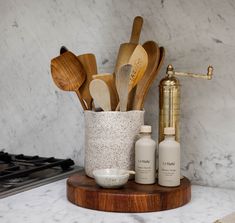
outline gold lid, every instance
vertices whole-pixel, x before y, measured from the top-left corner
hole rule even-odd
[[[166,73],[166,75],[160,82],[160,86],[178,86],[180,85],[179,81],[174,75],[174,69],[172,65],[168,65]]]

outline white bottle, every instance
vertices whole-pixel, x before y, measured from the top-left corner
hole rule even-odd
[[[154,184],[156,179],[156,145],[155,141],[151,138],[151,126],[146,125],[142,125],[144,126],[141,126],[140,134],[141,138],[135,143],[135,173],[136,171],[135,178],[135,182],[141,184]]]
[[[175,129],[171,127],[168,127],[164,129],[164,132],[165,138],[159,145],[159,158],[158,179],[158,184],[162,186],[171,187],[179,186],[180,184],[180,144],[176,141],[175,140]]]

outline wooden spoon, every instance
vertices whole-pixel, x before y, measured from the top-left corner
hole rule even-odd
[[[131,64],[133,67],[130,79],[129,84],[131,88],[134,88],[136,85],[140,80],[143,76],[147,67],[148,63],[148,57],[147,53],[143,47],[141,45],[137,45],[134,51],[129,60],[128,64]]]
[[[123,64],[127,64],[133,52],[138,44],[142,26],[143,22],[143,18],[139,16],[135,17],[133,22],[132,31],[129,43],[125,43],[121,44],[119,50],[116,62],[114,73],[116,74],[118,70]]]
[[[157,44],[156,43],[152,41],[147,41],[143,46],[146,50],[148,53],[150,60],[146,71],[143,77],[139,82],[137,85],[136,94],[134,98],[133,107],[134,110],[139,110],[143,109],[144,101],[147,95],[150,88],[157,76],[162,66],[165,56],[165,51],[163,47],[159,48]]]
[[[104,110],[102,111],[111,111],[111,99],[109,89],[107,85],[104,81],[99,79],[96,79],[91,81],[89,87],[90,93],[95,102]]]
[[[82,65],[75,55],[69,51],[68,51],[66,52],[65,52],[61,55],[51,60],[51,73],[55,84],[61,89],[65,91],[75,91],[80,100],[82,106],[85,111],[87,108],[80,94],[79,89],[85,80],[86,78],[86,74],[84,70]]]
[[[116,88],[113,74],[107,73],[103,73],[105,74],[97,74],[92,76],[93,79],[98,79],[102,80],[106,83],[109,88],[111,100],[111,106],[112,110],[116,110],[115,109],[117,106],[119,100],[118,97],[117,89]]]
[[[141,80],[138,82],[134,99],[133,104],[133,108],[134,110],[138,110],[142,109],[143,103],[144,100],[152,83],[158,74],[156,72],[158,67],[160,56],[160,51],[159,47],[157,43],[153,41],[148,41],[143,44],[143,47],[146,51],[148,55],[149,61],[147,68]]]
[[[138,82],[142,77],[147,67],[148,61],[148,56],[145,50],[141,45],[137,45],[137,46],[134,51],[129,60],[129,62],[128,64],[132,65],[131,75],[129,80],[128,83],[128,91],[129,99],[127,100],[128,102],[128,110],[130,110],[132,103],[132,99],[134,96],[134,91],[131,89],[134,89]],[[119,107],[119,104],[116,109],[117,111]],[[120,100],[120,96],[119,94],[119,98]]]
[[[82,97],[86,104],[86,106],[90,111],[92,108],[92,98],[89,91],[89,85],[92,79],[92,75],[96,74],[97,72],[97,65],[95,55],[93,54],[87,53],[89,54],[85,54],[77,56],[77,57],[83,66],[84,69],[86,73],[86,79],[84,83],[82,85],[80,89],[80,93]],[[60,54],[62,54],[68,51],[68,49],[64,46],[63,45],[60,49]]]
[[[120,109],[120,111],[125,112],[127,109],[128,96],[130,87],[129,83],[131,78],[132,70],[132,65],[130,64],[126,64],[122,66],[121,66],[119,70],[117,71],[116,76],[116,86],[119,97]],[[116,111],[118,109],[117,107]]]
[[[143,76],[147,67],[148,63],[148,56],[145,50],[141,45],[137,45],[137,46],[134,51],[130,58],[128,63],[132,65],[133,67],[131,78],[129,83],[131,88],[130,89],[128,101],[128,105],[127,110],[131,110],[132,108],[133,100],[135,95],[136,87],[136,86],[139,81]]]
[[[89,85],[92,80],[92,76],[95,74],[97,74],[97,66],[96,59],[94,54],[85,54],[77,56],[78,59],[81,63],[86,73],[86,79],[83,83],[79,90],[82,97],[85,101],[87,105],[88,110],[91,110],[92,108],[92,98],[89,91]]]

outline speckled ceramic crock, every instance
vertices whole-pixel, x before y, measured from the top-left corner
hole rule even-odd
[[[85,111],[85,171],[88,176],[93,177],[92,173],[94,169],[117,168],[132,170],[134,170],[134,145],[137,135],[139,134],[140,126],[144,124],[144,111],[113,112],[101,112]]]

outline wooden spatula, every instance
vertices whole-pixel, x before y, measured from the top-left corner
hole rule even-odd
[[[69,51],[65,52],[59,56],[51,60],[51,73],[55,84],[61,89],[65,91],[75,91],[80,100],[82,106],[85,111],[87,108],[80,94],[79,89],[85,80],[86,78],[86,74],[82,65],[75,55]]]
[[[130,64],[125,64],[124,66],[123,64],[117,72],[116,75],[116,86],[119,97],[120,109],[120,111],[125,112],[127,109],[128,96],[130,89],[130,85],[129,85],[132,72],[132,65]],[[116,111],[118,108],[117,106],[117,108]]]
[[[139,16],[135,17],[133,22],[132,31],[129,43],[125,43],[121,44],[119,50],[116,62],[114,73],[116,74],[119,68],[124,64],[130,63],[129,62],[129,60],[133,52],[138,44],[142,26],[143,22],[143,18]]]
[[[106,83],[109,88],[111,100],[111,106],[112,110],[115,110],[119,100],[118,98],[118,94],[117,92],[115,83],[113,74],[107,73],[104,73],[102,74],[93,75],[92,78],[94,79],[98,79],[102,80]]]
[[[143,76],[139,81],[137,85],[135,96],[134,95],[133,108],[135,110],[139,110],[143,108],[143,106],[144,100],[150,88],[150,87],[158,74],[157,69],[159,64],[160,56],[160,49],[157,43],[153,41],[148,41],[143,44],[143,48],[146,50],[149,59],[147,68]]]
[[[90,93],[95,102],[104,110],[102,111],[111,111],[111,101],[109,89],[107,85],[104,81],[99,79],[96,79],[91,81],[89,87]]]

